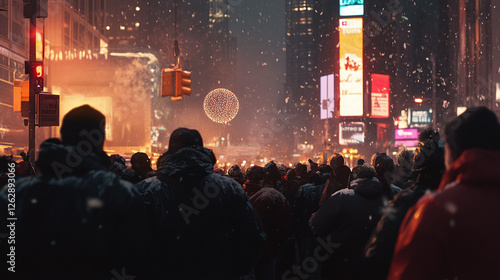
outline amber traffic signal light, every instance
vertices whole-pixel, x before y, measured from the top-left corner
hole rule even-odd
[[[180,69],[174,69],[163,69],[161,75],[161,96],[170,96],[172,101],[182,100],[182,96],[186,95],[191,96],[191,72]]]

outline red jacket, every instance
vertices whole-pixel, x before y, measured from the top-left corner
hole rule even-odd
[[[455,162],[450,169],[445,173],[439,190],[423,197],[407,214],[401,226],[389,275],[388,280],[406,279],[500,279],[500,151],[489,151],[477,149],[466,150]]]

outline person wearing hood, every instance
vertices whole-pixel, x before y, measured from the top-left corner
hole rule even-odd
[[[247,171],[247,181],[244,185],[245,190],[249,197],[252,204],[255,208],[262,222],[267,239],[265,241],[258,261],[254,268],[256,280],[274,280],[276,276],[276,271],[277,257],[287,243],[291,227],[291,210],[285,197],[278,190],[263,185],[264,169],[259,166],[252,166]]]
[[[365,267],[364,271],[368,272],[367,279],[386,279],[393,255],[394,249],[398,235],[398,231],[408,210],[417,203],[417,202],[426,192],[437,189],[445,169],[444,162],[444,143],[437,138],[426,139],[419,143],[415,151],[413,162],[413,172],[416,176],[416,182],[409,188],[405,189],[398,193],[395,197],[383,211],[383,215],[378,224],[365,248]]]
[[[332,194],[333,194],[339,190],[347,187],[349,179],[351,172],[350,168],[345,165],[343,155],[336,153],[330,157],[329,162],[330,168],[331,166],[332,171],[324,187],[323,191],[322,196],[319,203],[320,206],[324,204],[324,202],[330,198]]]
[[[325,185],[332,171],[330,166],[325,164],[320,164],[315,174],[312,176],[313,182],[301,186],[295,198],[292,209],[293,219],[293,232],[297,245],[297,252],[300,264],[307,258],[314,256],[314,249],[319,245],[309,225],[309,220],[312,214],[318,211],[319,207],[319,202]],[[318,276],[320,275],[313,274],[311,277]]]
[[[500,222],[500,175],[498,171],[500,164],[500,125],[495,113],[484,107],[469,109],[446,125],[445,164],[446,170],[437,191],[423,196],[419,201],[407,214],[400,228],[388,279],[392,280],[401,279],[500,279],[499,261],[498,254],[500,247]]]
[[[150,226],[154,233],[153,240],[156,245],[154,257],[160,270],[162,279],[221,279],[236,280],[249,271],[257,261],[265,236],[261,222],[258,215],[241,186],[228,176],[223,176],[213,173],[213,160],[211,151],[203,147],[203,140],[198,131],[185,128],[178,128],[172,132],[167,152],[156,176],[147,178],[136,185],[144,201]]]
[[[228,175],[236,181],[237,181],[242,187],[245,182],[245,179],[243,174],[239,166],[240,165],[233,165],[228,171]]]
[[[310,219],[310,225],[312,230],[315,235],[326,240],[330,243],[338,244],[338,246],[329,257],[322,265],[322,272],[324,279],[360,279],[359,263],[362,259],[364,247],[373,230],[381,216],[380,211],[384,205],[385,197],[385,192],[379,180],[375,178],[376,174],[375,170],[369,165],[364,165],[353,168],[349,187],[338,191],[331,196]]]
[[[10,246],[15,246],[15,268],[2,257],[0,279],[83,279],[102,279],[108,280],[118,275],[133,276],[137,279],[150,279],[151,234],[147,229],[142,202],[132,184],[122,180],[107,169],[109,161],[107,156],[103,151],[105,136],[105,116],[87,104],[73,109],[64,116],[60,130],[62,141],[50,139],[41,144],[36,165],[41,175],[24,178],[15,182],[15,218],[15,245],[0,241],[1,256],[5,257],[12,250]],[[5,210],[0,212],[3,221],[7,221],[7,204],[12,202],[9,190],[5,187],[0,193],[0,208]],[[8,271],[6,265],[15,269],[15,273]],[[5,227],[0,232],[7,232]],[[9,275],[2,275],[5,271]]]
[[[373,155],[371,160],[371,164],[374,168],[377,174],[376,178],[380,181],[383,187],[388,200],[392,200],[394,196],[402,190],[400,188],[392,183],[398,178],[397,172],[395,172],[394,160],[385,153],[378,153],[378,152]]]

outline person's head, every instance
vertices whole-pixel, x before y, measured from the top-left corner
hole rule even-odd
[[[233,165],[228,171],[228,175],[235,180],[241,184],[245,183],[243,181],[244,176],[239,166],[237,165]]]
[[[264,172],[264,183],[269,184],[274,184],[281,178],[277,165],[272,161],[265,165],[263,170]]]
[[[55,175],[55,170],[52,165],[53,162],[59,152],[58,150],[58,146],[63,144],[60,139],[54,138],[49,138],[42,142],[39,147],[37,160],[35,164],[35,167],[39,174],[50,176]]]
[[[465,112],[453,120],[445,126],[446,143],[445,148],[445,164],[447,169],[449,169],[453,163],[464,151],[475,148],[487,150],[500,150],[500,125],[496,116],[495,113],[485,107],[478,107],[476,108],[470,108]]]
[[[295,169],[296,175],[301,177],[305,177],[307,173],[307,166],[299,162],[295,165]]]
[[[152,170],[150,160],[147,154],[140,152],[138,152],[131,156],[131,166],[134,171],[139,174],[144,175],[148,173],[148,172]]]
[[[372,156],[371,163],[375,170],[377,175],[383,175],[387,172],[392,172],[394,169],[394,163],[392,159],[385,153],[377,153]]]
[[[406,172],[410,172],[412,168],[413,164],[413,152],[408,150],[404,149],[397,154],[397,160],[398,164],[402,171]]]
[[[334,171],[338,168],[344,165],[344,159],[342,155],[337,153],[336,153],[330,157],[329,160],[329,164],[333,171]]]
[[[444,146],[442,141],[436,142],[430,139],[426,139],[418,144],[419,145],[415,148],[413,170],[422,174],[441,174],[445,171],[444,158]]]
[[[185,128],[178,128],[173,131],[170,137],[168,151],[164,154],[170,155],[185,147],[196,146],[203,147],[203,142],[202,138],[200,134],[197,130]]]
[[[102,151],[103,149],[105,138],[105,116],[99,111],[88,105],[82,105],[84,106],[77,107],[69,111],[63,118],[60,130],[61,138],[64,145],[75,146],[83,150]]]
[[[110,160],[111,164],[117,163],[122,165],[125,166],[126,166],[126,162],[125,157],[124,159],[121,155],[117,154],[114,154],[110,156]]]
[[[440,141],[440,135],[438,131],[430,127],[426,127],[422,132],[421,131],[418,137],[418,140],[421,142],[427,139],[433,140],[437,142]]]
[[[319,164],[318,171],[323,174],[328,173],[332,173],[332,170],[330,166],[326,164],[321,164],[320,166]]]
[[[365,164],[363,165],[354,167],[352,170],[351,175],[351,181],[356,180],[354,179],[368,178],[372,178],[376,176],[377,175],[375,169],[371,166],[367,164]]]
[[[363,159],[358,159],[357,164],[359,166],[364,165],[365,164],[365,160]]]
[[[351,174],[351,171],[349,167],[344,165],[335,170],[334,173],[334,174],[338,181],[344,188],[348,186],[349,179]]]
[[[255,165],[249,168],[246,173],[247,179],[249,181],[252,183],[259,183],[263,178],[263,168],[259,166]]]

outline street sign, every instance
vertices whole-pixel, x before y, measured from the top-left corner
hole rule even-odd
[[[38,96],[38,113],[37,111],[38,119],[37,117],[38,122],[38,126],[42,127],[43,126],[59,126],[59,95],[55,95],[48,93],[39,93]]]

